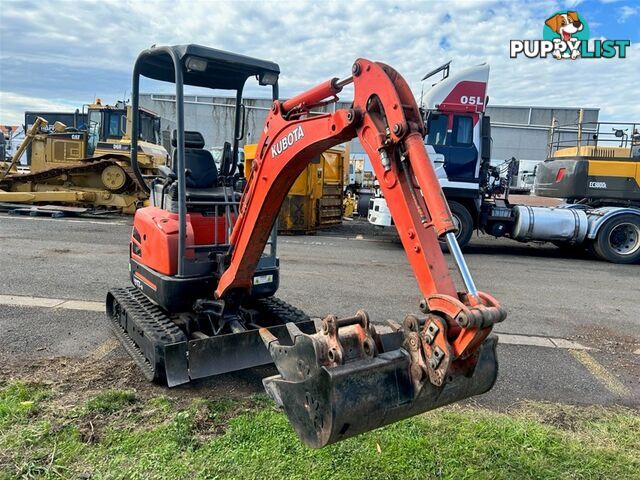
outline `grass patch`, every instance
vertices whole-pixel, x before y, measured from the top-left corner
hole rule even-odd
[[[0,388],[0,429],[7,424],[14,423],[22,420],[30,415],[35,414],[40,406],[40,402],[49,395],[49,391],[45,386],[37,384],[27,384],[23,382],[13,382]]]
[[[131,391],[115,390],[110,390],[101,393],[86,402],[85,409],[86,412],[103,413],[113,413],[119,411],[135,402],[136,399],[135,392]]]
[[[479,409],[453,407],[437,410],[319,450],[306,449],[296,438],[284,416],[262,395],[241,401],[195,399],[187,405],[162,396],[142,401],[131,391],[105,391],[82,405],[63,410],[54,405],[55,395],[40,386],[21,383],[10,383],[0,389],[0,478],[76,478],[82,476],[100,479],[264,478],[313,479],[468,478],[506,479],[517,478],[611,478],[640,479],[640,416],[637,411],[626,409],[585,408],[543,403],[524,403],[508,414]],[[86,435],[90,424],[91,436]]]

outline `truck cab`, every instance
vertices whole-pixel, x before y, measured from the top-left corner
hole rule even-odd
[[[434,164],[440,183],[448,202],[458,228],[457,240],[462,247],[467,244],[476,226],[482,202],[481,193],[481,183],[490,162],[490,143],[489,118],[484,115],[487,99],[486,95],[489,73],[489,64],[481,64],[449,75],[449,62],[436,69],[424,76],[422,80],[427,80],[442,72],[442,79],[434,84],[423,97],[424,118],[427,131],[425,143],[429,157]],[[379,226],[392,226],[392,220],[384,198],[378,195],[371,200],[368,216],[369,223]]]

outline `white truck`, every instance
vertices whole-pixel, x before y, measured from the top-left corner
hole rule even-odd
[[[457,236],[460,246],[466,246],[476,229],[496,237],[508,237],[521,242],[538,241],[551,242],[563,248],[586,248],[602,259],[616,263],[635,263],[640,261],[640,156],[630,132],[638,131],[639,124],[617,124],[598,122],[561,127],[552,132],[547,159],[537,166],[534,188],[536,195],[564,199],[566,203],[556,207],[519,205],[510,203],[497,168],[490,166],[491,128],[489,116],[485,115],[486,95],[490,66],[484,64],[465,69],[449,76],[449,64],[445,64],[427,75],[423,80],[442,71],[444,76],[424,96],[426,133],[425,142],[429,156],[435,167],[458,229]],[[393,224],[385,200],[378,192],[369,204],[368,221],[377,226],[390,228]]]

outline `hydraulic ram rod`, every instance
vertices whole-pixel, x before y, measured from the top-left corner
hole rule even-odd
[[[454,258],[455,263],[464,283],[466,289],[468,293],[477,299],[478,297],[478,292],[472,277],[462,253],[454,233],[450,232],[445,235],[445,239],[451,254]]]
[[[353,77],[350,76],[342,80],[340,80],[336,77],[326,81],[282,103],[282,109],[285,113],[297,108],[308,108],[319,103],[328,98],[333,97],[342,91],[343,87],[353,82]]]

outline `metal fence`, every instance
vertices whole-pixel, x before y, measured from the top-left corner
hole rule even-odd
[[[608,122],[584,122],[575,124],[559,125],[553,125],[550,134],[550,140],[548,146],[547,158],[553,158],[559,150],[570,148],[576,148],[575,155],[585,155],[598,158],[629,158],[640,159],[640,124],[636,123]]]

